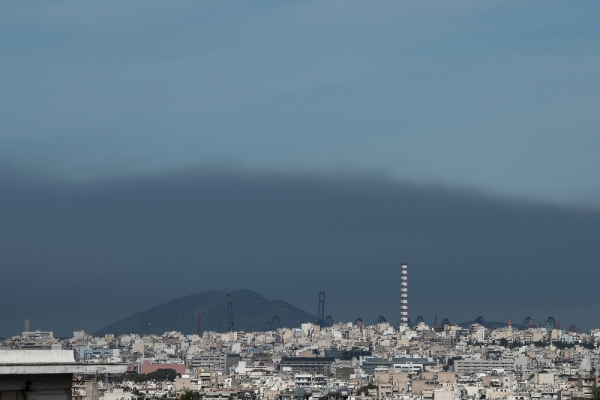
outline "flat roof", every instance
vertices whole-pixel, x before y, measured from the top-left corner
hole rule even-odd
[[[29,349],[27,350],[0,350],[0,365],[11,364],[31,364],[76,363],[74,352],[73,350],[33,350]]]
[[[38,365],[28,364],[26,365],[0,365],[0,375],[54,374],[86,374],[107,373],[116,374],[125,373],[127,370],[127,364],[42,364]]]
[[[127,364],[98,364],[80,363],[76,362],[73,350],[0,350],[0,374],[4,375],[27,374],[85,374],[108,373],[125,373],[127,370]]]

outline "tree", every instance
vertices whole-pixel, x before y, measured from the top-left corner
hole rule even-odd
[[[188,389],[186,389],[180,394],[179,399],[182,400],[199,400],[203,397],[202,396],[198,391],[192,391]]]
[[[376,389],[377,387],[375,384],[371,383],[369,383],[369,384],[358,389],[357,394],[358,395],[360,395],[362,393],[365,395],[367,395],[369,390],[372,389]]]
[[[138,374],[136,373],[124,374],[120,376],[115,380],[118,382],[122,382],[126,380],[129,380],[137,383],[147,381],[158,381],[156,382],[174,381],[178,374],[174,369],[168,368],[163,369],[159,369],[153,372],[146,374]]]

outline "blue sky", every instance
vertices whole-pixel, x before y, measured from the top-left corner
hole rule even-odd
[[[213,164],[281,171],[365,171],[381,173],[401,180],[471,187],[501,195],[596,206],[600,188],[598,171],[600,83],[600,5],[595,2],[378,2],[342,1],[318,2],[157,2],[147,1],[82,3],[75,1],[3,2],[0,12],[1,114],[0,157],[8,165],[34,173],[75,180],[143,173]]]

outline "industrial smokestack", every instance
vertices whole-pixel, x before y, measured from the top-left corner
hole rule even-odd
[[[24,332],[29,332],[29,319],[25,319],[25,323],[24,326],[25,324],[24,328],[25,328]]]
[[[511,327],[512,327],[512,322],[510,317],[508,317],[507,322],[508,326]]]
[[[401,321],[400,325],[408,328],[408,286],[407,273],[408,267],[406,263],[402,263],[401,266]]]

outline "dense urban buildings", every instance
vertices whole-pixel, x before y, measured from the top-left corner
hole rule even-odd
[[[296,328],[282,328],[264,332],[205,332],[189,335],[169,331],[161,335],[129,335],[94,337],[82,331],[74,332],[72,338],[59,340],[50,332],[27,332],[2,341],[2,350],[72,351],[78,363],[100,366],[107,364],[126,365],[127,374],[76,375],[72,396],[80,400],[117,399],[193,396],[206,399],[221,398],[292,399],[303,393],[305,397],[346,397],[357,399],[472,400],[487,399],[526,400],[591,398],[596,394],[597,376],[596,369],[600,355],[600,329],[585,333],[560,329],[560,327],[508,326],[490,329],[476,322],[467,327],[450,324],[431,327],[422,322],[414,326],[391,326],[386,322],[370,326],[359,323],[339,323],[324,328],[316,324],[306,323]]]

